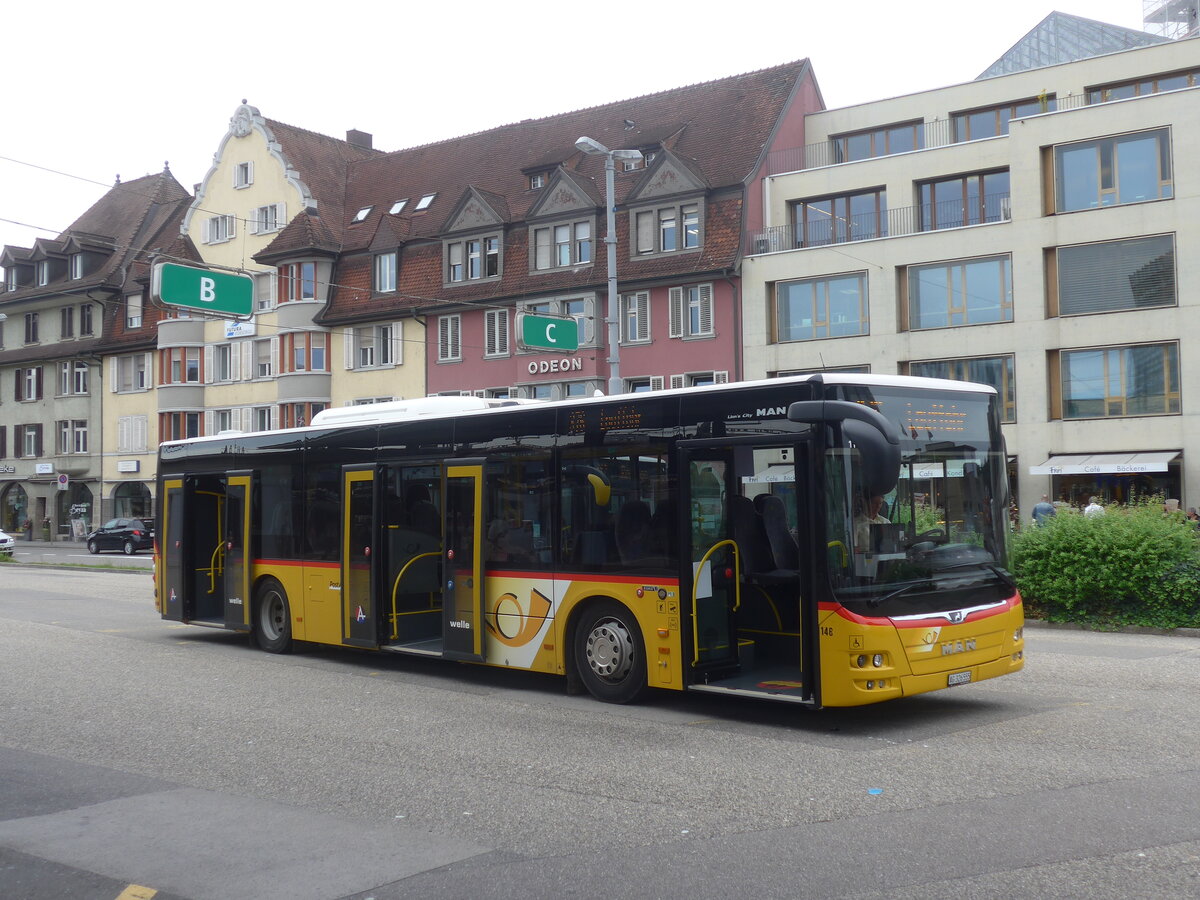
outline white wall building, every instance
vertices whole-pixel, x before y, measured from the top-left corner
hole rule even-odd
[[[1043,492],[1078,504],[1094,493],[1115,501],[1154,491],[1200,507],[1200,262],[1188,249],[1200,236],[1200,41],[1185,39],[807,116],[804,151],[775,155],[764,198],[769,228],[745,236],[744,293],[747,378],[826,368],[929,375],[990,382],[1001,391],[1011,472],[1023,518]]]

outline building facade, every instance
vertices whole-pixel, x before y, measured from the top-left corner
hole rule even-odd
[[[1200,238],[1200,193],[1193,159],[1200,150],[1200,41],[1165,43],[816,114],[806,119],[807,145],[773,156],[765,191],[768,226],[747,231],[744,277],[747,378],[827,368],[946,377],[992,383],[998,390],[1019,507],[1029,511],[1043,492],[1078,506],[1094,494],[1116,502],[1152,492],[1200,506],[1200,393],[1188,390],[1200,369],[1200,269],[1186,249]]]

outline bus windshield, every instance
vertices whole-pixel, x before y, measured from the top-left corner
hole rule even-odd
[[[900,472],[895,487],[883,494],[866,486],[859,452],[850,441],[826,454],[827,540],[832,587],[838,600],[857,613],[881,616],[910,616],[995,603],[1012,594],[1013,582],[1005,570],[1008,498],[1006,460],[992,394],[984,392],[933,393],[884,387],[844,388],[843,398],[868,404],[897,426],[902,435]]]

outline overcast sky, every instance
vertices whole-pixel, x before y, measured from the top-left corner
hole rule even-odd
[[[202,180],[236,107],[244,97],[267,117],[341,138],[350,127],[373,133],[375,148],[395,150],[527,120],[809,58],[828,107],[834,108],[971,80],[1054,9],[1140,30],[1143,0],[1009,0],[997,4],[968,0],[805,0],[752,4],[707,0],[690,4],[531,2],[378,3],[371,0],[317,5],[309,0],[217,0],[191,4],[121,0],[107,4],[62,0],[54,4],[14,3],[5,9],[3,67],[8,109],[0,135],[0,245],[30,246],[37,236],[55,237],[102,195],[118,175],[125,181],[169,167],[185,189]]]

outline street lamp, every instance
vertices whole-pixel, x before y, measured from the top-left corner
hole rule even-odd
[[[624,392],[619,369],[620,338],[616,264],[615,206],[614,195],[615,159],[632,160],[642,159],[642,153],[635,149],[621,149],[611,150],[595,140],[585,136],[575,141],[575,147],[581,152],[591,155],[603,155],[605,159],[606,234],[605,238],[608,276],[607,315],[609,359],[608,395],[612,396]]]

